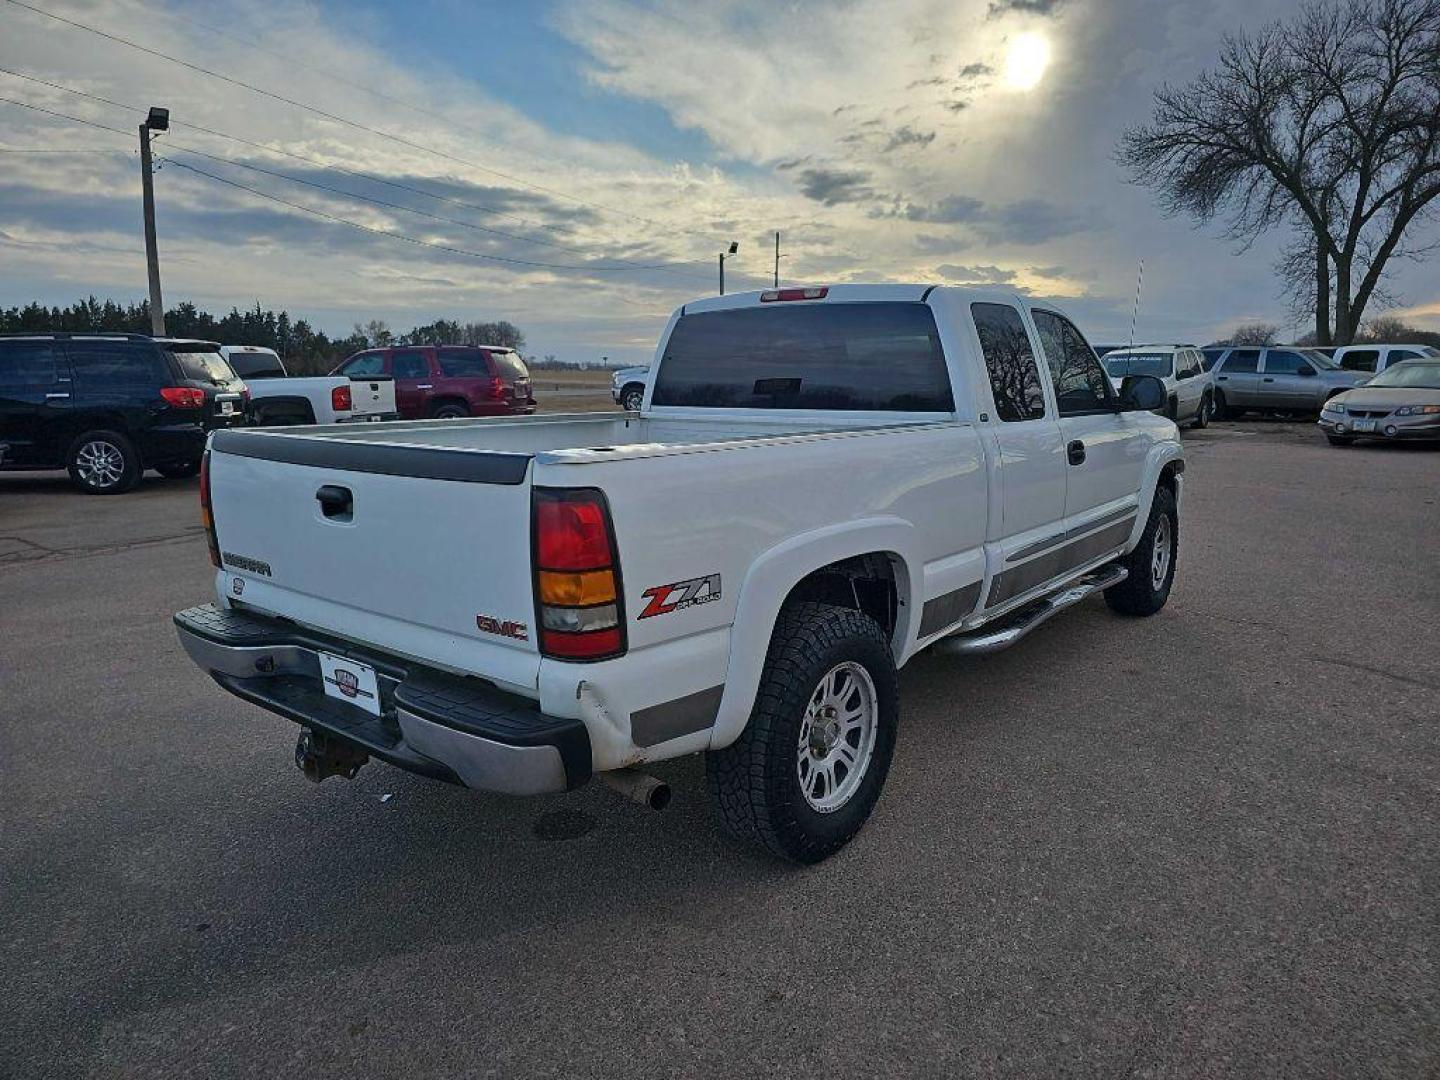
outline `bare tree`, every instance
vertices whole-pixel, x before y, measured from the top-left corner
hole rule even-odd
[[[1276,344],[1279,340],[1280,327],[1273,324],[1256,322],[1238,325],[1230,336],[1214,344],[1222,346],[1267,346]]]
[[[1312,296],[1317,340],[1325,344],[1352,341],[1392,259],[1420,253],[1413,230],[1440,202],[1440,0],[1321,0],[1306,5],[1295,21],[1225,38],[1217,68],[1184,87],[1165,86],[1157,94],[1152,122],[1125,133],[1118,154],[1134,181],[1157,189],[1167,212],[1191,214],[1203,221],[1227,217],[1230,236],[1248,245],[1270,228],[1289,224],[1298,234],[1279,266],[1293,288]]]

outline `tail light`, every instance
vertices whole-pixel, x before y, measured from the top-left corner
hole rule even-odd
[[[331,401],[333,412],[347,412],[352,410],[352,388],[347,384],[333,388],[331,394]]]
[[[763,292],[760,297],[761,302],[794,301],[824,299],[828,294],[828,286],[822,287],[790,288]]]
[[[505,396],[506,385],[500,377],[492,377],[488,388],[493,399],[502,400]]]
[[[160,390],[161,397],[172,407],[186,409],[196,409],[203,408],[205,401],[205,391],[197,388],[183,387],[165,387]]]
[[[602,493],[594,489],[536,489],[533,496],[533,540],[537,618],[541,654],[558,659],[592,661],[621,656],[625,650],[624,615],[618,558],[608,507]]]
[[[206,450],[202,456],[199,478],[201,517],[207,539],[210,559],[215,568],[220,568],[222,564],[213,514],[210,481],[210,451]]]

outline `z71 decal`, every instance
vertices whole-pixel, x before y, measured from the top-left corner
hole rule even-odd
[[[644,619],[719,600],[721,596],[721,576],[717,573],[666,585],[648,588],[642,594],[649,602],[637,617]]]

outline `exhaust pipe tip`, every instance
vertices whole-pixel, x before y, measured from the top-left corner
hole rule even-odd
[[[672,790],[667,783],[632,768],[623,768],[596,774],[599,779],[618,794],[654,811],[663,811],[671,802]]]

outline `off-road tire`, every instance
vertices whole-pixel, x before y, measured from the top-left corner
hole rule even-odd
[[[83,433],[72,442],[66,454],[66,467],[73,485],[83,493],[102,495],[122,494],[133,489],[141,479],[143,468],[139,454],[132,442],[124,434],[110,430],[96,430]],[[113,460],[116,464],[110,481],[102,474],[97,463],[102,460]]]
[[[898,679],[886,632],[870,617],[849,608],[807,602],[788,605],[781,613],[773,633],[756,700],[747,727],[736,743],[706,755],[707,780],[723,827],[736,838],[758,844],[777,856],[800,863],[815,864],[840,850],[863,826],[880,794],[891,763],[898,722]],[[858,786],[840,807],[822,814],[808,803],[797,772],[797,749],[807,708],[822,679],[837,665],[849,661],[862,666],[874,685],[876,706],[875,745]]]
[[[1178,547],[1178,517],[1175,498],[1169,487],[1161,486],[1156,489],[1146,526],[1134,551],[1118,562],[1130,573],[1124,582],[1105,590],[1104,597],[1111,609],[1122,614],[1137,616],[1152,616],[1164,607],[1173,585]],[[1163,545],[1168,548],[1168,555],[1160,582],[1155,581],[1155,561],[1157,533],[1164,533]],[[1162,517],[1168,524],[1161,526]]]
[[[197,460],[190,462],[174,462],[155,465],[156,471],[163,477],[174,480],[187,479],[198,475],[201,463]]]

